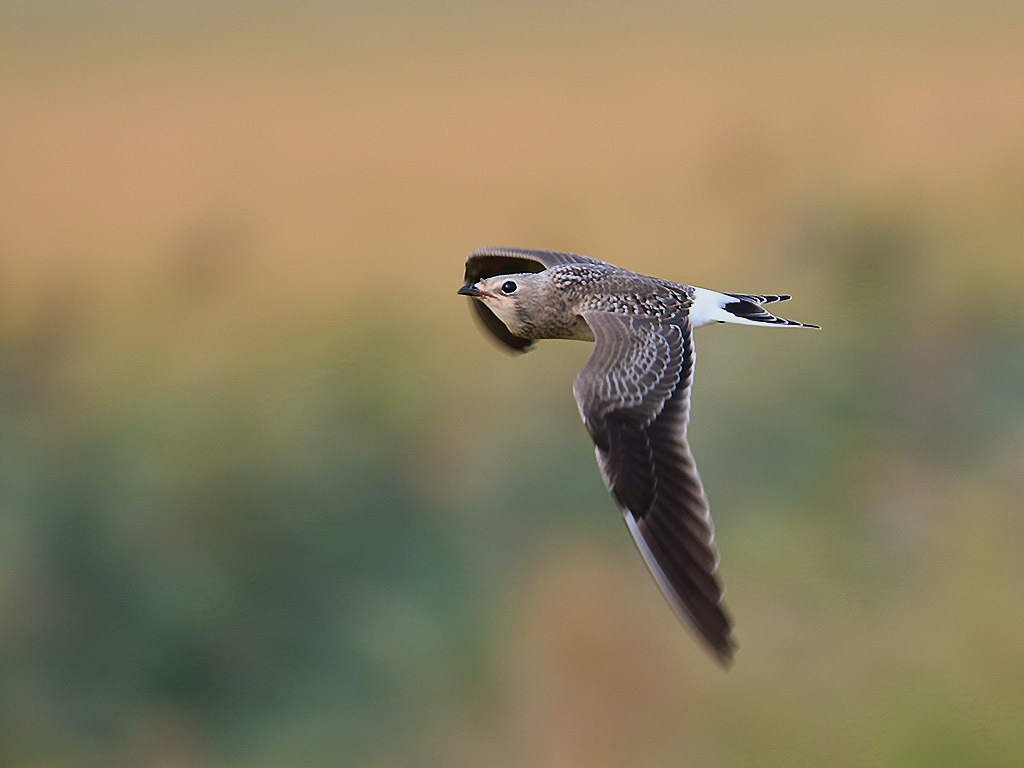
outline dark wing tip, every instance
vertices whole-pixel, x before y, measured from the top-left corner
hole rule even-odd
[[[738,646],[734,638],[730,634],[712,641],[710,638],[705,637],[708,646],[713,653],[715,660],[725,669],[729,669],[734,661],[734,656]]]
[[[658,505],[636,527],[634,535],[649,568],[675,612],[713,654],[721,665],[728,665],[735,650],[735,643],[732,638],[733,622],[731,615],[722,604],[722,589],[714,573],[714,567],[709,568],[694,555],[691,546],[697,541],[677,527],[678,521],[672,519],[679,511]],[[636,539],[638,532],[643,540]]]

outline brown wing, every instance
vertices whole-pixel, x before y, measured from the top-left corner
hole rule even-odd
[[[602,263],[581,255],[550,251],[497,247],[476,250],[467,259],[465,270],[465,283],[473,283],[480,279],[499,275],[529,272],[538,273],[554,265],[570,263]],[[515,351],[528,351],[534,342],[512,335],[505,325],[480,301],[472,301],[471,304],[477,316],[488,330],[501,342]]]
[[[574,392],[585,424],[595,444],[599,466],[609,488],[621,506],[630,531],[662,591],[679,614],[695,628],[724,664],[730,660],[735,646],[731,638],[732,621],[721,605],[723,591],[715,575],[718,562],[708,504],[686,437],[694,359],[691,326],[686,316],[663,320],[589,311],[583,315],[595,333],[595,349],[574,382]]]

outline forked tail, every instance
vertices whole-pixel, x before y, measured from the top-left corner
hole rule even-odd
[[[690,310],[692,325],[697,326],[713,322],[728,322],[740,324],[763,325],[772,325],[786,327],[820,328],[820,326],[802,323],[775,316],[763,308],[763,305],[790,299],[790,295],[755,295],[722,293],[694,286],[694,300]]]

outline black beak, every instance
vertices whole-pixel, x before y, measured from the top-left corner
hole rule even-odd
[[[477,298],[484,296],[485,294],[476,288],[475,284],[466,284],[457,291],[458,294]]]

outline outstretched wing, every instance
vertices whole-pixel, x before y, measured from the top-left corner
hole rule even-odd
[[[531,272],[537,273],[555,265],[570,263],[602,263],[594,259],[580,255],[550,251],[497,247],[476,250],[467,259],[465,270],[465,283],[473,283],[481,279],[499,275]],[[532,345],[533,341],[513,335],[504,324],[482,301],[472,301],[471,305],[484,326],[501,342],[513,350],[526,352]]]
[[[686,437],[694,359],[691,323],[685,315],[666,320],[601,312],[583,313],[595,336],[595,349],[574,382],[574,392],[583,419],[593,440],[604,479],[623,510],[626,522],[657,583],[678,613],[691,623],[724,663],[731,659],[734,647],[731,637],[732,622],[721,606],[723,591],[715,575],[718,563],[708,505]]]

